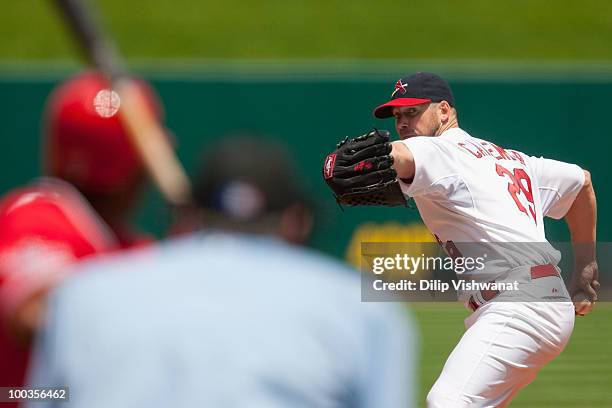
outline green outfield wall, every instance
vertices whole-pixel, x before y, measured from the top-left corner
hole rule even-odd
[[[199,151],[216,138],[234,131],[250,131],[284,140],[293,151],[318,208],[319,220],[313,242],[317,247],[342,257],[356,228],[367,222],[409,224],[420,220],[417,210],[373,208],[339,209],[321,178],[322,161],[327,152],[333,149],[337,140],[347,135],[357,135],[373,127],[393,129],[393,122],[373,119],[371,109],[389,97],[396,78],[324,76],[312,74],[299,76],[240,75],[224,77],[183,75],[150,78],[164,100],[167,125],[176,136],[179,157],[191,173],[198,160]],[[469,79],[451,79],[462,127],[475,136],[490,140],[501,146],[575,163],[591,171],[598,195],[599,211],[599,240],[612,240],[611,218],[607,209],[612,201],[610,106],[612,98],[612,79],[552,79],[544,77],[537,79],[480,78],[473,76]],[[39,139],[43,106],[48,94],[61,75],[43,78],[13,75],[0,76],[0,158],[1,162],[0,193],[25,183],[39,174]],[[142,227],[159,235],[163,234],[168,225],[167,211],[158,195],[152,190],[147,192],[138,220]],[[567,231],[563,222],[547,221],[548,234],[552,240],[568,240]]]

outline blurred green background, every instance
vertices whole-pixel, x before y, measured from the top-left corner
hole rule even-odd
[[[162,0],[100,0],[96,3],[126,56],[142,58],[243,58],[248,59],[285,58],[481,59],[486,61],[511,59],[522,60],[538,59],[555,60],[599,60],[612,58],[609,40],[612,35],[612,3],[602,0],[567,1],[535,0],[493,1],[483,0],[412,2],[355,0],[348,2],[340,0],[265,0],[212,2],[181,0],[168,1]],[[74,53],[60,23],[55,20],[50,0],[3,0],[0,56],[17,59],[46,59],[71,58]]]
[[[529,153],[574,162],[592,171],[599,199],[599,240],[611,240],[610,216],[606,209],[611,205],[609,105],[612,93],[612,1],[449,1],[425,2],[375,1],[241,1],[209,2],[180,0],[118,1],[97,1],[104,22],[133,70],[153,82],[166,106],[166,124],[177,136],[179,156],[190,172],[196,166],[199,149],[230,131],[249,130],[285,140],[293,150],[319,208],[320,219],[312,245],[341,258],[357,228],[365,222],[407,224],[420,220],[416,211],[401,209],[351,209],[340,213],[320,177],[321,160],[340,138],[362,132],[372,127],[393,128],[393,123],[372,119],[371,108],[387,99],[397,78],[420,69],[444,74],[454,89],[462,126],[474,135]],[[1,193],[38,175],[40,120],[46,96],[56,83],[83,67],[73,43],[48,0],[4,0],[0,22],[0,129]],[[515,399],[512,407],[612,407],[611,305],[602,302],[595,314],[577,321],[575,332],[564,354],[543,369],[537,380]],[[422,333],[420,405],[463,330],[462,323],[468,312],[456,304],[413,304]],[[145,228],[161,236],[168,225],[167,208],[152,188],[147,194],[137,220]],[[567,231],[563,223],[546,221],[550,238],[567,241]]]

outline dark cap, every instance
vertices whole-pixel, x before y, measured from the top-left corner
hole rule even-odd
[[[262,137],[242,134],[237,136],[224,137],[221,141],[207,151],[203,159],[203,164],[194,187],[194,197],[198,207],[237,223],[252,222],[269,215],[278,214],[292,205],[307,202],[306,194],[302,191],[299,178],[292,157],[281,143]]]
[[[451,90],[448,84],[439,76],[433,73],[421,72],[399,79],[396,83],[389,102],[379,106],[374,111],[374,115],[378,118],[387,118],[392,116],[392,107],[413,106],[433,102],[447,101],[451,107],[454,107],[454,98]]]

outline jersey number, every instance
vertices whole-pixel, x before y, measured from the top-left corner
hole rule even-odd
[[[499,164],[496,164],[496,172],[500,177],[508,176],[509,180],[508,187],[508,191],[520,211],[529,216],[530,214],[536,224],[537,224],[534,201],[533,200],[532,186],[530,178],[524,169],[516,168],[512,172]],[[529,210],[527,210],[519,198],[520,193],[524,196],[528,202],[527,206]]]

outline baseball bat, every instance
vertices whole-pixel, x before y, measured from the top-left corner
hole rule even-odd
[[[184,207],[191,203],[191,188],[189,180],[174,151],[158,119],[148,106],[146,98],[137,83],[129,77],[127,71],[114,43],[97,20],[91,4],[86,5],[84,0],[54,0],[78,43],[88,62],[108,77],[114,90],[118,93],[121,103],[119,112],[120,118],[155,185],[170,204],[177,207]]]

